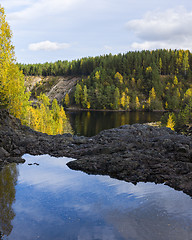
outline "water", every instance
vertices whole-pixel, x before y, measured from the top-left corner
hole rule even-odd
[[[105,111],[101,112],[97,111],[67,111],[66,113],[69,119],[74,132],[76,135],[85,136],[93,136],[97,134],[101,131],[105,129],[115,128],[126,124],[143,123],[160,121],[160,119],[163,113],[161,112],[113,112]]]
[[[144,183],[140,183],[136,185],[111,178],[107,176],[92,175],[88,175],[82,172],[70,170],[65,164],[72,159],[66,158],[54,158],[47,155],[39,156],[23,155],[27,163],[16,166],[15,164],[10,165],[0,172],[0,229],[5,235],[1,239],[16,240],[33,240],[37,239],[44,240],[154,240],[192,240],[192,199],[184,193],[176,191],[162,184]]]

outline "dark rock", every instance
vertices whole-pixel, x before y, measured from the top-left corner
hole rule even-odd
[[[21,153],[19,149],[15,149],[11,152],[16,156],[22,155],[21,154]]]
[[[10,154],[2,147],[0,147],[0,158],[4,158],[10,156]]]
[[[7,111],[0,111],[0,168],[9,162],[15,162],[19,163],[25,161],[20,157],[26,153],[34,155],[47,154],[58,157],[64,156],[78,159],[67,164],[73,170],[81,170],[90,174],[97,174],[108,175],[115,178],[135,183],[141,181],[145,182],[149,181],[157,183],[164,183],[178,190],[181,190],[192,196],[192,137],[181,135],[167,128],[159,128],[146,125],[136,124],[122,126],[118,128],[103,131],[96,136],[90,138],[74,136],[67,134],[52,136],[34,131],[27,127],[21,125],[20,121],[9,115]],[[33,164],[38,165],[38,163]]]
[[[12,163],[24,163],[25,161],[23,158],[19,157],[9,157],[8,159],[7,157],[7,162]]]

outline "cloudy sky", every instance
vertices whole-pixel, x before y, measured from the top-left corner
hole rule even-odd
[[[15,47],[15,51],[18,62],[25,63],[53,62],[59,60],[71,60],[83,57],[101,55],[109,53],[116,54],[134,50],[153,49],[165,48],[166,49],[188,49],[192,51],[192,2],[189,0],[95,0],[1,0],[1,4],[5,9],[8,21],[13,32],[13,43]]]

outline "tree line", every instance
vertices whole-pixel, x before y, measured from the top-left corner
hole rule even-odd
[[[134,110],[142,110],[146,111],[161,110],[174,111],[183,109],[190,105],[190,100],[192,97],[192,54],[187,50],[174,50],[158,49],[160,50],[147,51],[149,50],[141,51],[129,52],[125,54],[112,55],[112,54],[94,57],[89,57],[76,60],[70,62],[66,61],[58,61],[54,63],[34,64],[17,64],[25,75],[42,75],[46,76],[51,75],[57,76],[62,75],[74,75],[83,76],[77,84],[74,90],[64,96],[64,102],[65,106],[76,105],[77,107],[91,109]],[[189,113],[187,119],[192,119]]]
[[[96,68],[100,68],[109,69],[114,73],[118,72],[125,76],[132,76],[139,79],[141,76],[145,75],[145,71],[147,67],[154,65],[158,68],[160,75],[173,75],[177,74],[184,76],[191,74],[192,55],[190,51],[178,50],[172,50],[160,49],[151,51],[147,50],[139,51],[131,51],[124,54],[120,53],[116,55],[109,54],[100,56],[92,57],[86,57],[79,59],[71,61],[62,61],[60,60],[53,63],[48,63],[26,64],[18,63],[19,68],[23,71],[24,75],[38,76],[55,76],[78,75],[83,75],[87,76],[91,74]]]

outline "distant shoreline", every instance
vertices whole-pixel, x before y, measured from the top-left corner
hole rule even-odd
[[[72,107],[68,107],[70,108],[65,108],[66,111],[83,111],[90,112],[88,111],[93,112],[91,111],[97,112],[95,111],[102,112],[149,112],[147,113],[152,112],[150,113],[155,112],[170,112],[167,110],[155,110],[151,111],[139,110],[126,110],[120,109],[120,110],[104,109],[88,109],[80,108]]]

